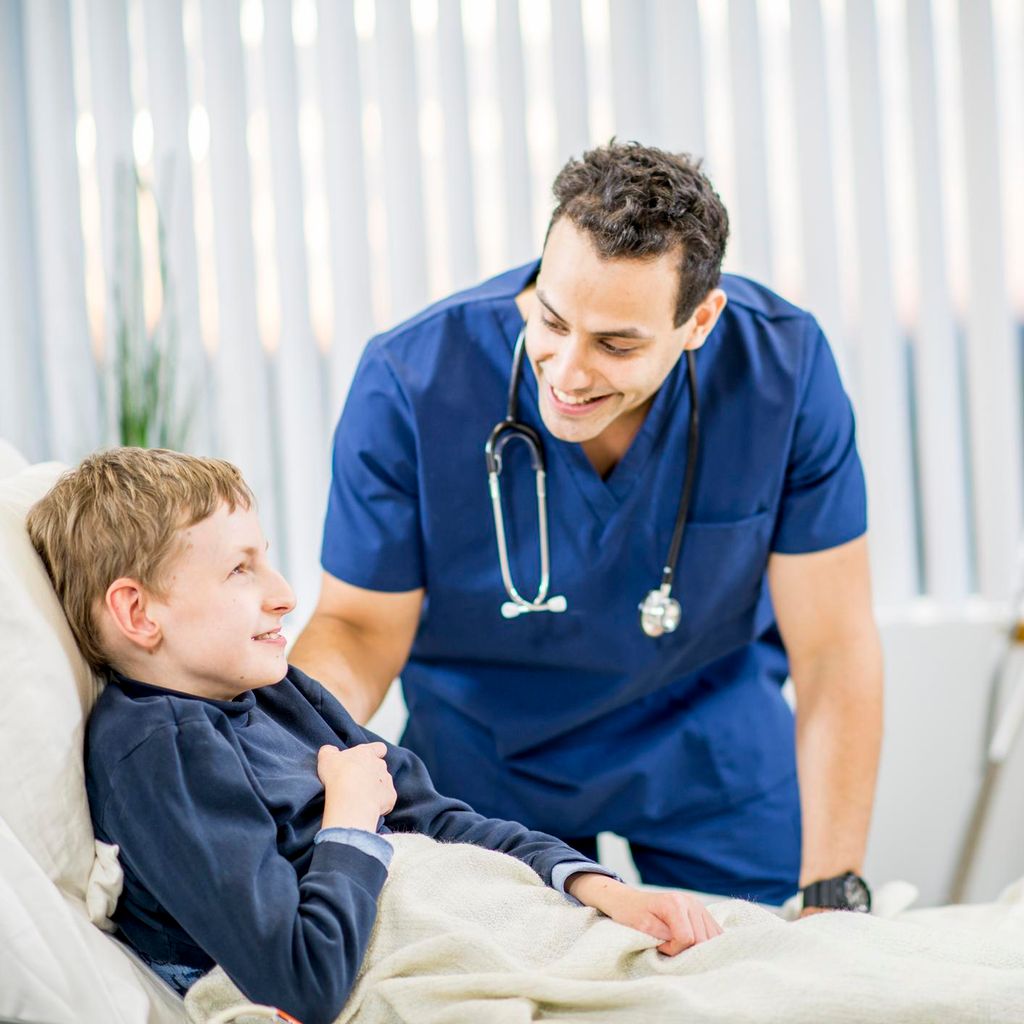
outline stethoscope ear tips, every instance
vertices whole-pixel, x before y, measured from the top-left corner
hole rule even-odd
[[[667,587],[650,591],[639,607],[641,628],[648,637],[656,638],[666,633],[674,632],[681,620],[681,608],[679,602],[670,596]]]

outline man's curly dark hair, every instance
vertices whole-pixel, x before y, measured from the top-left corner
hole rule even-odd
[[[652,259],[677,249],[680,253],[680,284],[674,319],[677,327],[685,323],[708,292],[718,285],[728,236],[728,213],[707,177],[700,171],[701,161],[686,154],[674,154],[635,142],[620,143],[613,139],[608,144],[585,152],[580,159],[571,158],[557,175],[552,189],[557,202],[547,232],[563,217],[588,234],[598,253],[605,258]]]

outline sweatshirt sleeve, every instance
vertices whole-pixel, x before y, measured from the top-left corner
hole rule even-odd
[[[293,864],[277,851],[275,821],[254,790],[241,755],[230,740],[205,720],[168,723],[149,735],[117,764],[112,794],[98,815],[103,829],[119,846],[126,866],[202,949],[215,960],[250,1000],[282,1008],[307,1024],[327,1024],[336,1018],[354,984],[370,939],[387,870],[381,861],[353,845],[336,842],[316,843],[307,872],[300,878]]]

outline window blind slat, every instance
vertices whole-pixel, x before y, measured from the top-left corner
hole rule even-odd
[[[153,120],[153,167],[154,185],[165,232],[169,294],[164,296],[165,311],[177,324],[178,377],[177,410],[189,416],[188,446],[199,453],[213,450],[208,395],[209,367],[200,329],[194,218],[194,195],[188,131],[190,109],[180,0],[142,0],[148,97]]]
[[[256,291],[253,244],[251,188],[246,137],[248,118],[238,5],[215,0],[206,0],[201,7],[205,97],[210,119],[210,168],[219,317],[216,352],[213,359],[216,387],[219,450],[239,466],[260,501],[261,521],[275,547],[281,546],[273,464],[270,406],[265,354],[260,343],[255,299]]]
[[[290,0],[264,0],[265,32],[263,39],[276,249],[276,266],[280,304],[280,334],[277,348],[269,357],[271,391],[278,411],[275,476],[281,496],[284,549],[282,561],[302,604],[313,601],[318,590],[320,537],[304,523],[307,508],[326,506],[329,426],[322,403],[320,355],[314,341],[310,319],[304,213],[304,191],[298,132],[299,112],[295,48],[292,38],[292,12]]]
[[[42,0],[23,6],[32,209],[39,302],[40,336],[53,458],[74,462],[98,446],[101,440],[98,373],[91,347],[86,315],[79,183],[75,147],[76,114],[72,76],[70,10],[66,0]]]
[[[915,337],[916,395],[926,589],[930,597],[949,603],[967,592],[969,581],[963,424],[960,415],[959,363],[946,268],[946,247],[942,193],[942,163],[939,143],[933,33],[929,0],[907,0],[907,37],[915,41],[908,54],[912,135],[912,157],[915,188],[918,293]]]
[[[734,215],[743,225],[739,255],[743,272],[767,283],[772,283],[771,232],[767,184],[768,176],[764,127],[765,120],[763,94],[761,49],[756,0],[729,0],[730,66],[733,142],[737,203]]]
[[[650,6],[648,0],[609,0],[609,19],[614,127],[614,132],[620,141],[646,141],[651,137],[653,130],[649,31],[650,25]]]
[[[905,354],[894,305],[886,214],[882,119],[876,22],[873,3],[857,3],[846,6],[846,31],[849,109],[853,166],[858,285],[853,319],[854,357],[859,373],[859,430],[869,488],[873,574],[878,600],[888,603],[901,603],[916,593],[916,574]]]
[[[324,3],[318,8],[317,61],[324,134],[325,184],[330,221],[333,309],[333,338],[329,353],[330,375],[330,418],[333,422],[342,405],[360,354],[373,329],[370,269],[371,262],[367,223],[363,136],[362,131],[363,97],[359,72],[358,46],[351,8],[346,4]]]
[[[113,355],[112,345],[118,322],[117,295],[134,296],[142,284],[133,277],[141,273],[136,208],[133,142],[133,113],[127,30],[127,10],[123,0],[86,0],[84,5],[89,54],[90,95],[96,130],[96,165],[102,215],[101,228],[104,272],[107,286],[107,360]]]
[[[465,47],[459,0],[440,0],[438,11],[438,37],[441,102],[444,125],[444,155],[448,227],[448,247],[453,289],[461,289],[474,283],[478,275],[478,261],[475,218],[475,197],[469,129],[469,111]]]
[[[376,34],[377,75],[383,132],[384,190],[387,212],[387,245],[391,301],[390,319],[394,323],[411,316],[427,302],[429,295],[426,268],[426,242],[423,201],[415,52],[408,0],[391,0],[376,7]]]
[[[497,56],[499,83],[499,102],[502,120],[502,154],[505,188],[504,192],[506,223],[506,264],[511,265],[525,262],[537,255],[537,241],[533,237],[532,199],[530,181],[530,163],[526,127],[525,75],[518,0],[496,0]]]
[[[1000,600],[1009,596],[1013,581],[1016,547],[1022,532],[1021,372],[1018,343],[1014,335],[1005,275],[999,164],[998,107],[995,87],[993,30],[990,4],[971,0],[961,0],[958,6],[962,65],[964,156],[966,165],[967,199],[969,297],[966,324],[970,429],[978,555],[979,590],[984,596]]]
[[[582,15],[579,0],[551,0],[551,48],[557,140],[557,163],[560,168],[571,156],[580,156],[590,143],[589,117],[587,87],[587,62]]]
[[[704,156],[706,152],[704,76],[704,60],[701,50],[700,25],[697,0],[653,0],[651,69],[654,116],[652,142],[673,152],[684,151],[696,156]]]
[[[43,384],[32,212],[25,198],[31,194],[24,54],[22,50],[23,26],[22,3],[0,3],[0,308],[5,311],[0,323],[0,349],[8,370],[0,375],[0,436],[12,442],[28,458],[34,461],[44,459],[50,449],[48,400]]]
[[[829,122],[829,93],[826,69],[825,39],[820,0],[792,0],[790,8],[793,109],[796,133],[800,228],[803,276],[807,302],[813,296],[813,310],[842,364],[846,358],[842,319],[838,256],[839,247],[833,165],[833,142]]]

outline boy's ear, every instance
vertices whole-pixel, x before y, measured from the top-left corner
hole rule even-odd
[[[116,631],[133,644],[148,651],[153,651],[160,642],[162,635],[160,624],[150,618],[147,612],[150,595],[139,581],[129,578],[119,578],[109,585],[103,601]]]

